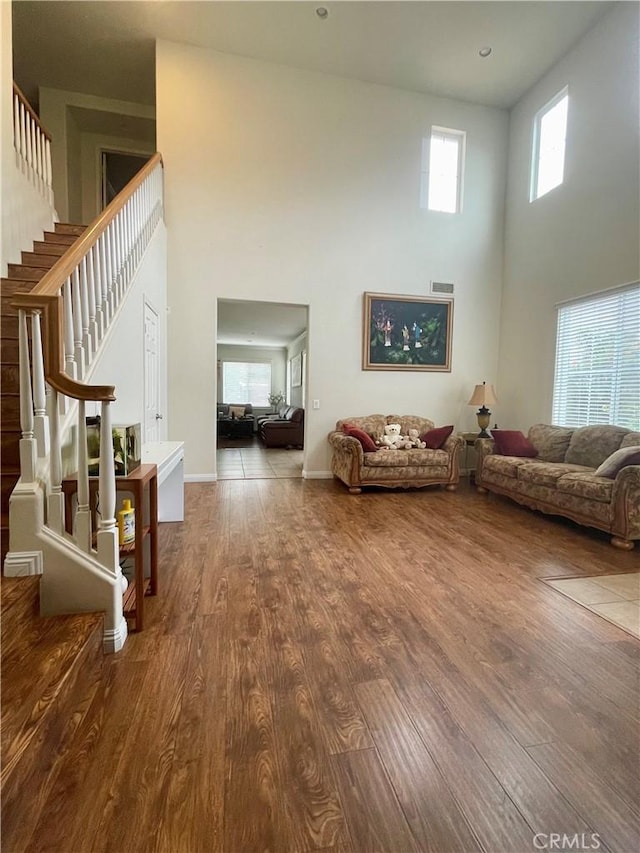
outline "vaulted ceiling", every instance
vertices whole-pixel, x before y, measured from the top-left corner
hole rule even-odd
[[[15,78],[35,104],[38,84],[149,104],[155,103],[154,40],[165,39],[420,92],[428,92],[486,105],[509,107],[593,25],[612,3],[592,2],[469,2],[463,0],[402,2],[298,1],[287,2],[216,2],[184,0],[127,0],[119,2],[49,0],[45,2],[13,1]],[[492,47],[491,56],[480,58],[479,49]],[[322,20],[315,11],[322,5],[329,14]]]

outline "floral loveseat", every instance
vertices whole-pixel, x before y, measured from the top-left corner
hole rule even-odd
[[[375,439],[383,436],[385,424],[400,423],[403,436],[415,428],[420,436],[434,428],[434,422],[425,418],[409,415],[402,416],[374,414],[364,417],[354,417],[338,421],[335,430],[329,433],[328,440],[332,449],[331,469],[333,474],[348,486],[350,493],[359,494],[364,486],[381,486],[391,488],[404,488],[443,484],[449,490],[454,490],[459,480],[459,451],[464,442],[463,437],[451,434],[439,449],[383,449],[365,453],[359,439],[343,434],[343,425],[348,424],[353,425]]]
[[[580,524],[593,527],[612,534],[611,544],[627,551],[634,547],[634,540],[640,539],[640,464],[626,465],[614,476],[597,476],[595,472],[613,454],[623,448],[640,448],[640,433],[614,426],[597,426],[572,429],[541,424],[530,427],[527,439],[537,452],[535,457],[499,455],[493,439],[476,439],[477,462],[476,483],[480,492],[489,490],[506,496],[535,510],[567,517]]]

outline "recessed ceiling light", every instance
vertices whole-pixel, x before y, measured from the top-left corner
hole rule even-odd
[[[485,58],[491,55],[492,51],[491,47],[487,46],[480,49],[479,52],[480,57]]]
[[[328,18],[329,12],[327,8],[323,6],[320,6],[315,9],[316,16],[317,15],[320,19],[324,19]]]

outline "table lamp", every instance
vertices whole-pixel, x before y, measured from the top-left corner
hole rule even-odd
[[[483,380],[483,383],[476,385],[473,393],[467,405],[479,405],[480,407],[477,413],[477,420],[480,431],[478,437],[486,438],[490,438],[489,434],[486,430],[490,423],[491,413],[486,405],[492,405],[498,402],[492,383],[488,385]]]

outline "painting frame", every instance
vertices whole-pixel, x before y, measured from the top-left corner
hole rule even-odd
[[[302,354],[299,353],[291,359],[291,387],[300,387],[302,384]]]
[[[362,370],[394,370],[451,372],[454,299],[365,292],[363,298],[363,335]]]

